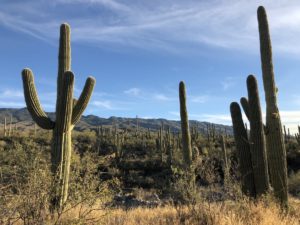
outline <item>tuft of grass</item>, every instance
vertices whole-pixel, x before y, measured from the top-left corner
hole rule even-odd
[[[135,225],[140,224],[151,225],[166,224],[182,225],[180,224],[190,225],[194,224],[201,225],[246,225],[296,225],[300,224],[300,201],[292,198],[291,203],[291,210],[287,213],[283,213],[279,206],[272,202],[264,200],[253,202],[248,200],[238,201],[228,201],[216,203],[212,203],[204,202],[195,206],[187,207],[189,206],[182,206],[178,208],[170,206],[160,207],[152,209],[138,208],[127,211],[119,209],[112,211],[102,220],[103,224],[112,225]]]
[[[289,177],[288,182],[289,188],[289,192],[293,195],[297,197],[300,197],[300,171],[296,172],[298,173],[291,173],[291,175]]]

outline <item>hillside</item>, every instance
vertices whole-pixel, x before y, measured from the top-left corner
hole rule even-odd
[[[80,131],[83,130],[94,128],[97,126],[103,126],[108,127],[116,124],[120,128],[134,129],[137,125],[137,119],[135,118],[114,117],[114,116],[107,118],[102,118],[95,115],[89,115],[85,116],[82,116],[80,122],[76,125],[75,129]],[[32,126],[33,122],[27,108],[22,108],[18,109],[12,108],[0,108],[0,124],[4,124],[5,117],[8,125],[10,122],[10,117],[12,117],[13,124],[17,123],[19,129],[25,129]],[[138,123],[140,128],[145,129],[155,130],[159,129],[162,124],[166,128],[170,127],[171,131],[179,132],[180,128],[180,121],[170,120],[159,118],[161,119],[148,119],[138,118]],[[190,120],[190,127],[197,127],[199,132],[206,132],[207,126],[211,126],[212,124],[207,122],[203,122],[192,120]],[[225,132],[225,128],[228,134],[232,134],[232,127],[230,126],[219,124],[214,124],[216,131]],[[55,113],[47,113],[51,118],[55,117]]]

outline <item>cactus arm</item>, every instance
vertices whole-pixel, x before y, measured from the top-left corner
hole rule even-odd
[[[250,74],[247,79],[248,99],[248,105],[250,110],[249,113],[251,120],[249,120],[250,124],[250,148],[251,152],[255,186],[257,196],[261,196],[262,194],[266,194],[269,189],[269,179],[267,158],[266,147],[263,124],[260,102],[258,87],[256,77]]]
[[[29,111],[33,119],[41,128],[45,129],[50,130],[54,128],[55,124],[46,114],[42,108],[36,91],[33,74],[31,70],[26,68],[22,71],[22,75],[25,99],[28,111]]]
[[[249,107],[249,103],[247,99],[248,98],[242,97],[240,100],[240,102],[244,111],[245,114],[249,122],[250,122],[250,111],[249,113],[250,109]]]
[[[72,121],[72,125],[74,125],[79,121],[82,114],[86,108],[87,106],[93,91],[95,83],[95,79],[93,77],[89,77],[86,81],[84,88],[78,100],[74,106],[73,108]]]

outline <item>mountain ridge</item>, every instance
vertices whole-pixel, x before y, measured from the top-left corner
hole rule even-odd
[[[88,129],[92,129],[98,126],[111,126],[116,125],[120,128],[124,128],[128,129],[132,128],[136,128],[138,120],[138,126],[142,129],[158,130],[163,123],[165,128],[170,127],[170,130],[178,132],[181,128],[180,120],[170,120],[162,118],[138,118],[120,117],[112,116],[108,118],[104,118],[91,114],[89,115],[84,115],[81,117],[80,122],[76,124],[75,129],[80,131]],[[10,122],[10,117],[12,117],[12,124],[18,123],[19,124],[21,123],[25,126],[31,126],[33,123],[33,121],[27,109],[28,108],[0,108],[0,124],[4,124],[5,117],[8,125]],[[225,129],[228,134],[232,134],[232,126],[207,122],[204,121],[190,120],[190,127],[197,127],[199,131],[205,132],[208,126],[214,125],[217,132],[225,133]],[[55,119],[55,113],[51,112],[46,113],[51,119]]]

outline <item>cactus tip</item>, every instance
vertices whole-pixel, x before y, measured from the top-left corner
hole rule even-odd
[[[70,32],[70,25],[67,23],[62,23],[60,27],[60,31],[61,33],[64,32]]]
[[[32,72],[30,68],[24,68],[22,71],[22,75],[23,77],[27,77],[32,75]]]
[[[89,81],[96,82],[96,79],[92,76],[88,76],[88,78],[87,78]]]
[[[257,10],[258,15],[262,15],[266,14],[266,10],[265,10],[264,6],[259,6]]]

